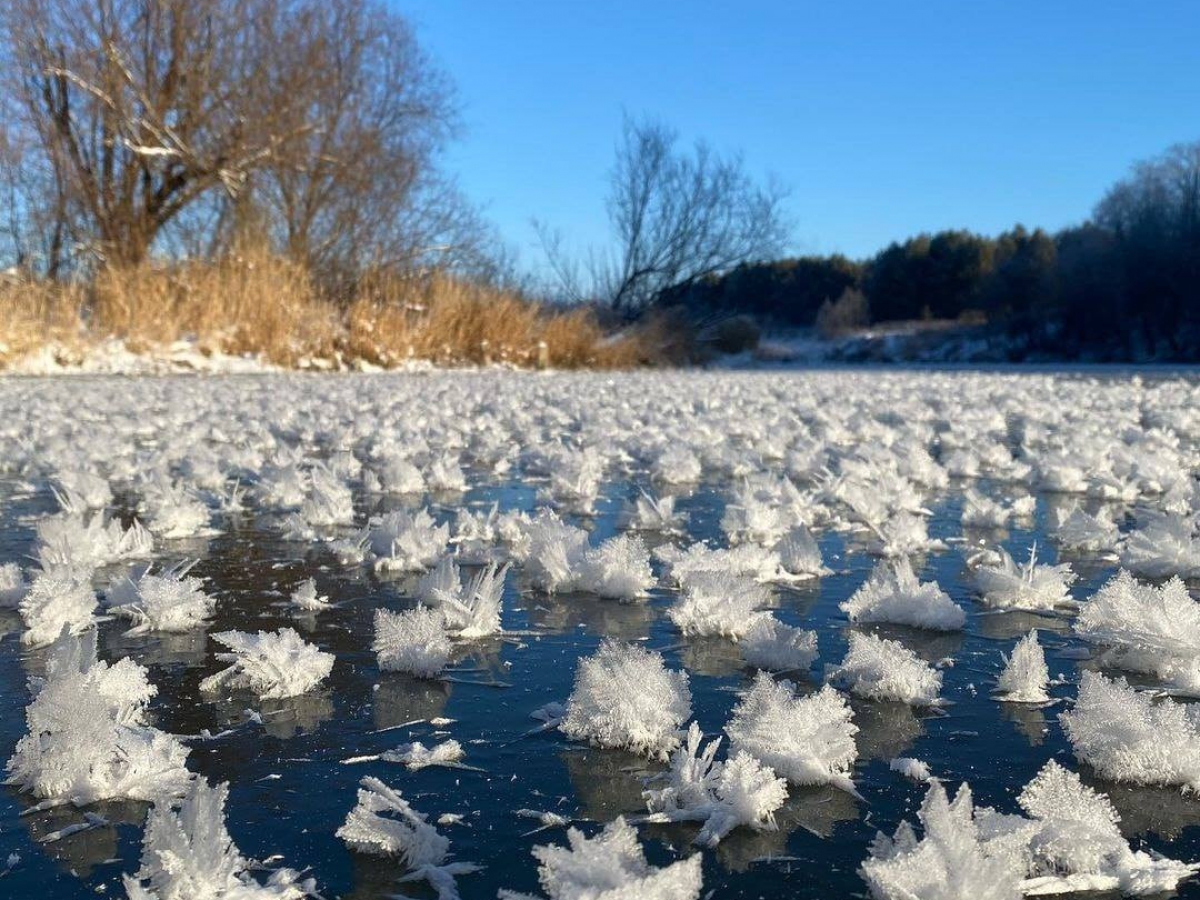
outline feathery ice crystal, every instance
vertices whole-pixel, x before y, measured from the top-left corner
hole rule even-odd
[[[215,654],[218,660],[233,663],[229,667],[203,680],[199,687],[204,692],[216,692],[224,689],[249,690],[263,699],[282,699],[303,694],[323,681],[331,673],[335,657],[304,641],[293,628],[282,628],[275,632],[262,631],[255,633],[230,631],[213,634],[212,638],[232,652]]]
[[[740,641],[758,621],[770,617],[762,608],[770,602],[770,593],[763,587],[745,576],[713,571],[690,574],[684,583],[682,597],[668,610],[668,615],[685,635],[721,636]]]
[[[634,645],[605,640],[594,655],[579,661],[574,684],[560,728],[570,739],[587,741],[599,747],[624,749],[664,761],[680,743],[681,727],[691,715],[691,699],[687,673],[668,670],[660,653]]]
[[[830,574],[830,570],[824,565],[821,553],[816,540],[808,528],[801,525],[791,529],[779,542],[775,548],[779,558],[782,570],[793,579],[815,578]]]
[[[1074,505],[1058,519],[1054,535],[1060,547],[1071,551],[1096,553],[1110,551],[1118,545],[1120,536],[1116,523],[1100,514],[1092,516],[1078,505]]]
[[[383,609],[375,609],[373,650],[377,655],[379,668],[384,671],[406,672],[421,677],[432,678],[439,674],[449,661],[451,643],[445,627],[445,618],[441,611],[419,607],[398,613]]]
[[[1122,679],[1110,680],[1095,672],[1085,671],[1082,676],[1075,708],[1060,715],[1060,720],[1077,758],[1094,769],[1099,776],[1119,782],[1148,785],[1179,785],[1191,791],[1200,791],[1200,711],[1195,706],[1176,703],[1166,698],[1156,702],[1150,695],[1133,689]]]
[[[643,597],[654,582],[647,548],[639,536],[623,534],[608,539],[598,546],[585,551],[581,563],[581,583],[585,589],[603,598],[631,601]]]
[[[28,589],[23,572],[16,563],[6,563],[0,566],[0,609],[17,608]]]
[[[400,882],[427,881],[437,893],[439,900],[458,900],[459,896],[455,880],[458,876],[478,871],[478,865],[464,862],[448,862],[450,841],[429,824],[425,815],[414,810],[400,793],[375,777],[365,777],[357,794],[357,802],[336,834],[354,850],[371,855],[398,857],[408,870]]]
[[[775,830],[774,813],[787,799],[786,781],[744,751],[723,763],[714,759],[722,738],[715,738],[701,751],[702,732],[694,721],[688,729],[686,742],[672,754],[667,787],[644,791],[650,815],[647,821],[658,822],[696,821],[704,823],[695,843],[711,848],[736,827],[745,825],[756,830]]]
[[[311,613],[329,609],[332,605],[326,596],[318,594],[315,579],[310,577],[295,590],[290,597],[290,605],[298,611]]]
[[[854,737],[858,730],[852,721],[852,712],[843,695],[828,685],[808,696],[796,697],[794,685],[787,680],[778,682],[760,670],[751,689],[738,703],[725,730],[731,741],[731,753],[744,751],[795,785],[831,785],[856,794],[850,775],[857,753]]]
[[[747,664],[764,670],[780,672],[808,669],[818,656],[816,632],[786,625],[772,615],[757,618],[739,641],[743,657]]]
[[[965,612],[934,582],[919,582],[909,560],[904,557],[894,560],[880,560],[866,582],[846,601],[838,607],[847,614],[852,623],[891,623],[942,631],[962,630],[966,620]]]
[[[464,587],[457,564],[452,557],[446,556],[421,581],[417,589],[421,600],[442,614],[445,629],[456,637],[468,640],[501,633],[501,598],[509,566],[500,567],[497,563],[491,563],[474,574]]]
[[[26,628],[21,640],[23,644],[36,647],[48,645],[57,639],[64,629],[77,636],[96,623],[95,614],[98,603],[96,595],[91,586],[90,573],[70,568],[54,568],[36,573],[31,585],[19,602],[18,608]]]
[[[375,557],[375,568],[379,571],[421,571],[434,565],[442,555],[449,540],[449,524],[436,526],[430,514],[425,509],[413,514],[401,510],[388,513],[372,526],[370,533],[370,548]]]
[[[1158,895],[1173,892],[1181,880],[1190,877],[1200,866],[1181,863],[1163,856],[1132,850],[1118,828],[1119,816],[1107,797],[1082,784],[1079,775],[1050,760],[1018,796],[1018,804],[1036,825],[1023,856],[1027,861],[1026,878],[1021,887],[1027,895],[1088,891],[1117,891],[1126,896]],[[992,814],[999,821],[997,844],[1003,845],[1008,834],[1018,833],[1024,823],[1019,817]]]
[[[845,685],[853,694],[867,699],[897,701],[916,706],[937,705],[943,676],[900,642],[852,631],[849,637],[849,648],[841,665],[829,667],[827,677],[829,681]]]
[[[861,865],[860,872],[875,900],[1018,900],[1022,896],[1019,871],[1010,857],[989,855],[976,822],[970,788],[963,783],[952,802],[941,783],[933,781],[917,815],[925,830],[920,840],[909,822],[901,823],[893,838],[878,832],[871,848],[871,856]]]
[[[1200,866],[1181,863],[1159,855],[1133,851],[1117,827],[1119,817],[1108,798],[1083,785],[1078,775],[1051,760],[1025,787],[1016,801],[1026,815],[1006,814],[973,805],[969,786],[963,783],[953,801],[948,801],[944,788],[934,780],[918,815],[925,829],[919,841],[909,823],[902,823],[893,839],[877,834],[869,857],[860,870],[877,900],[951,900],[967,896],[1014,900],[1022,895],[1063,894],[1086,891],[1117,891],[1128,896],[1155,895],[1173,890],[1179,882],[1195,873]]]
[[[173,633],[181,633],[204,627],[215,609],[216,599],[203,592],[201,579],[188,574],[196,562],[182,563],[154,575],[148,565],[135,576],[127,576],[110,586],[106,595],[107,608],[115,614],[131,621],[134,627],[127,633],[135,635],[153,631]]]
[[[226,829],[224,809],[228,794],[228,784],[211,787],[203,778],[196,778],[180,802],[158,799],[147,816],[140,869],[134,877],[123,876],[129,900],[294,900],[316,895],[314,879],[300,880],[299,874],[287,867],[273,871],[264,884],[256,881],[249,872],[260,865],[242,856]]]
[[[1036,629],[1031,629],[1029,633],[1016,643],[1010,657],[1005,658],[1005,667],[997,680],[997,694],[999,699],[1009,702],[1026,703],[1046,703],[1050,698],[1047,690],[1049,673],[1042,647],[1038,641]]]
[[[44,681],[30,683],[33,699],[26,710],[28,733],[20,739],[7,766],[10,782],[40,798],[63,798],[82,804],[105,800],[150,800],[184,791],[190,776],[184,766],[188,751],[176,738],[146,724],[146,706],[156,692],[145,669],[127,657],[111,665],[96,660],[96,633],[93,628],[81,637],[64,633],[51,649]]]
[[[670,495],[656,497],[644,491],[635,499],[632,507],[626,514],[627,525],[634,530],[672,534],[681,532],[685,519],[685,514],[675,510],[675,497]]]
[[[1006,550],[1000,549],[1000,563],[994,566],[980,566],[975,575],[976,583],[986,603],[997,608],[1048,612],[1073,603],[1068,587],[1076,580],[1069,564],[1051,565],[1037,563],[1037,547],[1032,546],[1028,562],[1018,565]]]
[[[694,900],[698,900],[702,886],[701,855],[697,854],[659,869],[649,866],[639,843],[635,829],[622,818],[617,818],[595,837],[589,838],[573,827],[567,831],[569,846],[537,845],[532,852],[539,863],[539,881],[549,900]],[[538,900],[531,897],[509,891],[500,891],[500,900]]]
[[[1128,671],[1155,675],[1177,691],[1200,697],[1200,604],[1193,600],[1183,582],[1175,576],[1160,587],[1138,583],[1128,571],[1121,571],[1084,605],[1074,625],[1076,633],[1090,643],[1105,648],[1100,658],[1103,665]]]
[[[1200,578],[1200,537],[1195,536],[1193,522],[1183,515],[1161,514],[1148,517],[1145,526],[1127,535],[1120,557],[1121,565],[1135,574],[1151,578],[1165,578],[1173,575],[1185,578]]]

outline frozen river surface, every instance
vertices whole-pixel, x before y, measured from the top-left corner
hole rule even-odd
[[[536,845],[566,845],[568,826],[591,836],[622,815],[635,827],[649,867],[679,866],[673,888],[648,879],[640,896],[692,898],[697,854],[705,897],[748,898],[939,897],[918,872],[983,872],[999,898],[1034,891],[1038,878],[1131,893],[1162,855],[1186,864],[1200,859],[1200,724],[1189,699],[1200,694],[1199,550],[1200,384],[1188,375],[826,371],[777,373],[283,375],[0,380],[0,564],[0,729],[11,782],[0,794],[0,897],[232,896],[377,898],[394,896],[492,898],[503,889],[564,900],[641,876],[604,861],[575,882],[540,877]],[[733,827],[712,847],[695,843],[703,823],[642,821],[669,785],[670,754],[694,721],[708,738],[726,734],[716,761],[744,752],[778,791],[751,794]],[[397,881],[419,865],[397,845],[356,846],[339,836],[364,777],[378,778],[428,819],[415,830],[429,852],[430,827],[451,842],[415,881]],[[960,844],[902,847],[870,886],[861,871],[876,837],[916,818],[930,785],[895,759],[919,760],[953,794],[969,782],[978,821],[935,823]],[[831,682],[849,717],[746,709],[767,631],[779,637],[793,706]],[[1020,703],[996,696],[1006,657],[1033,629],[1048,669],[1022,682],[1047,699]],[[212,857],[196,822],[197,785],[229,785],[223,820],[242,860]],[[181,828],[194,870],[215,883],[173,881],[144,833],[152,806],[162,828]],[[236,635],[295,629],[293,651],[260,656],[226,679]],[[1020,791],[1053,760],[1069,773],[1045,810],[1018,804]],[[1025,818],[1018,849],[1002,847],[980,807]],[[455,765],[414,766],[403,745],[450,742]],[[1116,695],[1074,710],[1082,680]],[[110,699],[95,673],[131,664]],[[469,580],[490,570],[504,585],[489,598]],[[1200,884],[1173,868],[1180,896],[1200,897]],[[613,640],[588,679],[579,665]],[[177,797],[191,798],[177,823],[170,811]],[[1074,741],[1062,715],[1079,714]]]

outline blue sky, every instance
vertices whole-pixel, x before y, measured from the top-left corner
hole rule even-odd
[[[1200,139],[1200,1],[920,0],[881,2],[714,2],[699,0],[390,0],[416,25],[421,43],[456,83],[465,131],[446,159],[468,196],[482,205],[527,266],[539,264],[532,218],[557,226],[577,245],[603,244],[605,180],[623,113],[661,117],[689,140],[702,137],[720,149],[741,151],[752,172],[777,174],[791,190],[787,208],[795,224],[794,252],[869,254],[890,242],[918,232],[958,226],[993,234],[1019,221],[1052,229],[1080,221],[1129,164],[1180,141]]]

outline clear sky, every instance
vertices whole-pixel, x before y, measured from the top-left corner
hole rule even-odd
[[[663,118],[689,139],[703,137],[719,149],[740,150],[754,173],[776,173],[789,188],[796,252],[870,254],[894,239],[951,226],[993,234],[1019,221],[1052,229],[1081,221],[1110,184],[1133,163],[1180,141],[1200,140],[1200,0],[894,0],[874,2],[755,0],[389,0],[415,24],[421,43],[456,83],[465,131],[446,159],[467,194],[481,205],[528,266],[539,263],[532,218],[560,227],[576,244],[603,243],[605,179],[623,112]]]

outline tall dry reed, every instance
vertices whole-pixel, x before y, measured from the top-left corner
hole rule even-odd
[[[202,351],[257,355],[272,363],[290,367],[312,365],[345,367],[363,363],[388,367],[418,358],[442,364],[505,364],[562,368],[639,366],[663,361],[671,330],[652,322],[617,333],[604,329],[592,309],[545,307],[514,292],[477,284],[441,273],[415,278],[378,273],[363,279],[344,303],[330,301],[303,266],[269,252],[251,251],[217,259],[102,270],[88,284],[59,284],[11,278],[0,283],[0,365],[48,344],[83,353],[89,343],[108,338],[122,339],[132,350],[149,353],[180,340],[194,341]]]

